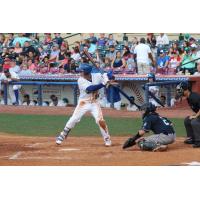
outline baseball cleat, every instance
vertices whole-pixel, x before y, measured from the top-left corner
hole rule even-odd
[[[111,142],[110,138],[105,138],[104,143],[106,147],[112,146],[112,140]]]
[[[184,143],[187,144],[194,144],[196,142],[191,138],[189,138],[185,140]]]
[[[59,145],[63,142],[66,137],[66,135],[64,131],[63,131],[58,135],[60,136],[56,137],[56,144]]]
[[[153,151],[154,152],[159,152],[166,151],[168,147],[167,145],[160,145],[156,147]]]

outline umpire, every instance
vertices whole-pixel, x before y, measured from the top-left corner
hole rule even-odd
[[[189,105],[194,112],[195,114],[191,116],[187,116],[184,121],[185,129],[186,127],[187,136],[188,138],[183,142],[186,144],[193,144],[194,149],[195,148],[199,148],[200,146],[200,94],[193,92],[192,91],[189,85],[185,82],[181,82],[176,88],[177,93],[177,97],[182,97],[182,96],[186,97]]]

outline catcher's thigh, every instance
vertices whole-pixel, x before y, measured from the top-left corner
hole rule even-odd
[[[145,136],[145,141],[152,142],[157,143],[155,144],[167,145],[173,143],[175,139],[175,135],[173,134],[166,135],[162,133],[161,134],[157,134],[146,137]]]

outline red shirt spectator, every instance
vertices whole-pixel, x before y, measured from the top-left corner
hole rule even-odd
[[[9,58],[5,58],[4,60],[3,69],[5,70],[6,69],[10,69],[11,68],[10,63],[11,60]]]

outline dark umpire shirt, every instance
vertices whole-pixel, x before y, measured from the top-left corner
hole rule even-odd
[[[147,131],[145,132],[153,131],[155,135],[156,134],[160,134],[162,133],[166,135],[170,134],[174,134],[175,132],[172,125],[172,122],[168,119],[160,116],[156,113],[151,113],[144,117],[143,121],[142,130]]]
[[[192,91],[187,99],[188,103],[192,110],[196,113],[200,110],[200,94],[193,92]]]

